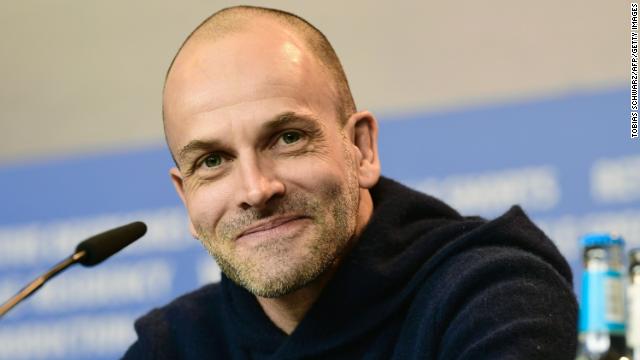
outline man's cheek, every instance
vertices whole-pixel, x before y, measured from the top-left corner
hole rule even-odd
[[[215,224],[217,224],[220,216],[214,207],[212,207],[209,202],[198,200],[194,200],[188,210],[190,219],[199,232],[203,232],[208,236],[215,236]]]
[[[304,159],[296,159],[289,162],[284,162],[277,165],[276,170],[277,176],[287,182],[295,184],[299,184],[304,188],[315,191],[315,187],[323,184],[342,181],[343,174],[340,170],[342,165],[337,163],[336,159],[330,157],[322,158],[312,157]]]

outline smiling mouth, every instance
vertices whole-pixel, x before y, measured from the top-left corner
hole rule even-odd
[[[287,232],[291,228],[296,226],[300,220],[306,220],[310,218],[303,216],[285,216],[262,221],[257,223],[245,230],[236,237],[236,240],[243,238],[272,234],[274,235]]]

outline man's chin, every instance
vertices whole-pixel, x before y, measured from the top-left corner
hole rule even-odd
[[[297,291],[305,287],[308,283],[292,284],[282,284],[269,283],[265,284],[250,284],[240,285],[255,296],[265,298],[279,298],[288,295]]]
[[[273,268],[261,267],[254,268],[254,272],[242,273],[234,269],[226,269],[220,263],[220,267],[228,278],[238,285],[244,288],[255,296],[266,298],[278,298],[288,295],[297,291],[312,283],[324,274],[329,267],[329,264],[320,264],[311,268],[308,267],[309,264],[304,264],[300,267],[284,269],[281,271],[274,270]]]

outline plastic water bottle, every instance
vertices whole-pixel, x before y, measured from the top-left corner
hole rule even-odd
[[[577,359],[602,360],[614,360],[629,359],[626,348],[625,332],[626,328],[625,299],[623,254],[624,242],[621,237],[603,233],[585,235],[582,239],[584,267],[582,277],[581,304],[579,316],[579,343]]]
[[[627,346],[632,355],[631,356],[633,360],[640,360],[640,249],[634,249],[629,252],[629,272],[627,292],[628,306],[628,315],[627,334],[626,338],[627,342]]]

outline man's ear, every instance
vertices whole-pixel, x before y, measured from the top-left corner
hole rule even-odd
[[[371,189],[378,181],[380,176],[380,164],[377,145],[378,128],[377,121],[370,111],[362,111],[353,114],[349,119],[347,125],[352,129],[351,140],[356,150],[357,169],[360,188]]]
[[[171,179],[175,189],[183,204],[188,213],[189,210],[187,204],[185,192],[184,187],[184,182],[183,177],[180,171],[177,167],[172,167],[169,172]],[[197,233],[193,224],[189,217],[189,229],[193,237],[197,239]]]

